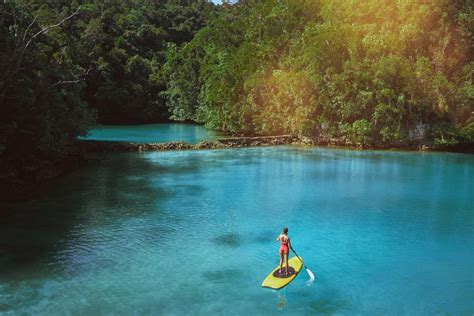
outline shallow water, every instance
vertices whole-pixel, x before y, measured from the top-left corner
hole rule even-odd
[[[63,314],[223,314],[228,315],[309,314],[441,314],[472,315],[474,311],[474,155],[367,151],[291,147],[115,154],[99,165],[88,167],[59,180],[46,190],[45,197],[26,203],[5,207],[0,222],[0,313]],[[305,285],[308,278],[304,270],[285,290],[274,292],[260,287],[263,278],[278,262],[278,246],[275,239],[284,225],[289,227],[294,247],[316,274],[316,282],[310,286]]]
[[[130,125],[102,125],[90,130],[88,135],[82,139],[105,141],[121,141],[128,142],[151,143],[157,143],[181,141],[196,144],[203,140],[216,140],[220,135],[213,131],[205,129],[203,126],[192,124],[168,123],[160,124]]]

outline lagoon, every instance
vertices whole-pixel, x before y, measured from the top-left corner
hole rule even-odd
[[[118,141],[125,142],[148,143],[156,143],[175,142],[180,141],[192,144],[196,144],[204,140],[210,141],[218,139],[220,134],[216,132],[206,129],[202,125],[175,123],[162,123],[158,124],[124,125],[100,125],[90,130],[87,136],[81,138],[81,139],[101,141]]]
[[[474,156],[450,153],[423,153],[350,150],[286,146],[263,148],[110,154],[108,160],[67,175],[43,189],[43,195],[29,202],[4,205],[0,225],[0,314],[156,314],[179,315],[188,314],[265,315],[362,314],[442,314],[471,315],[474,311]],[[308,286],[304,271],[284,290],[276,292],[260,287],[261,281],[278,262],[278,244],[274,241],[283,226],[288,226],[293,245],[316,275],[315,283]]]

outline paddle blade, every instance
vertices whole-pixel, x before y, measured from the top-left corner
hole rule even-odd
[[[313,272],[308,268],[306,268],[306,272],[307,272],[310,279],[309,279],[307,283],[312,284],[314,282],[315,278],[315,276]]]

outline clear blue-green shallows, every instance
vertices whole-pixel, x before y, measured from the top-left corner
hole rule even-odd
[[[219,134],[210,130],[205,129],[203,126],[194,124],[165,123],[161,124],[131,125],[100,125],[90,130],[86,137],[81,137],[81,139],[101,141],[117,141],[143,143],[160,143],[181,141],[193,144],[196,144],[204,140],[214,140],[218,138]]]
[[[27,203],[4,206],[0,224],[0,314],[64,314],[267,315],[359,314],[370,315],[472,315],[474,311],[473,267],[474,263],[474,156],[448,153],[414,153],[289,147],[224,150],[115,154],[99,165],[80,170],[57,181],[46,190],[45,196]],[[274,241],[283,226],[287,226],[295,249],[316,274],[316,283],[306,286],[307,275],[304,271],[283,291],[277,293],[260,287],[262,280],[278,262],[278,243]]]

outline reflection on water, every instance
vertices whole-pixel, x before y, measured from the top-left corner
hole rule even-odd
[[[61,314],[186,314],[192,311],[196,314],[275,314],[279,309],[294,314],[471,314],[474,310],[474,252],[474,157],[469,155],[341,150],[293,147],[276,147],[201,151],[113,154],[103,163],[80,170],[57,181],[44,190],[45,196],[26,203],[3,205],[0,220],[0,313]],[[274,241],[284,225],[288,226],[293,245],[306,264],[317,276],[316,282],[307,287],[308,275],[302,272],[285,290],[276,293],[260,288],[261,281],[278,262],[278,243]]]
[[[285,289],[281,289],[283,290],[275,291],[277,293],[278,299],[277,309],[281,310],[285,308],[287,306],[286,291]]]

